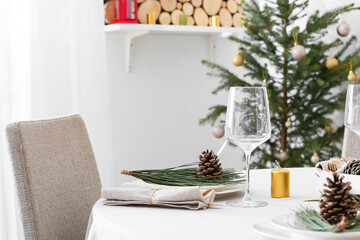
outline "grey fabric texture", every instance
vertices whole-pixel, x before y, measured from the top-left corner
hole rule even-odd
[[[342,156],[346,158],[353,158],[360,159],[360,137],[356,134],[347,128],[345,128],[344,137],[343,143]]]
[[[95,159],[87,131],[83,120],[78,114],[66,117],[39,121],[18,122],[11,124],[7,127],[6,132],[15,178],[22,223],[26,240],[80,240],[85,238],[88,221],[93,204],[100,198],[101,190],[101,183]]]

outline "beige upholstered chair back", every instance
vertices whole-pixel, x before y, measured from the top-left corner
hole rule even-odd
[[[86,228],[93,204],[100,198],[101,184],[92,148],[84,122],[78,114],[62,118],[40,121],[18,122],[8,126],[6,132],[8,140],[10,153],[14,171],[22,221],[26,240],[81,240],[85,239]]]
[[[360,137],[353,132],[347,128],[345,128],[344,139],[343,143],[342,156],[346,158],[355,158],[360,159]]]

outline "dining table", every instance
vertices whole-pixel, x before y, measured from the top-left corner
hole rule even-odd
[[[292,213],[301,206],[308,206],[318,209],[318,202],[309,200],[319,199],[320,193],[316,182],[318,178],[313,167],[306,168],[286,168],[290,173],[290,196],[283,198],[271,198],[271,169],[250,170],[250,192],[253,199],[265,201],[269,204],[265,207],[249,208],[232,207],[226,205],[226,201],[243,198],[244,189],[223,195],[217,196],[213,205],[205,210],[190,210],[150,206],[108,206],[103,204],[103,199],[99,199],[93,206],[86,235],[87,240],[178,240],[199,240],[220,239],[224,240],[237,239],[242,240],[277,239],[277,235],[271,235],[261,234],[254,229],[254,225],[261,224],[270,228],[277,228],[271,221],[274,217]],[[282,239],[292,237],[286,230],[276,229],[283,234]]]

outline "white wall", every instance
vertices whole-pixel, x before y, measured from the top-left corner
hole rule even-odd
[[[206,77],[207,68],[201,64],[201,59],[207,58],[208,52],[208,38],[204,36],[162,35],[148,35],[135,40],[133,70],[130,74],[125,71],[125,56],[124,40],[121,35],[107,34],[106,38],[109,84],[113,138],[115,149],[115,159],[114,171],[139,169],[168,167],[198,161],[198,156],[203,150],[208,148],[217,151],[223,143],[225,138],[217,139],[212,135],[212,126],[199,127],[198,120],[208,114],[208,108],[214,104],[227,104],[227,94],[212,95],[211,91],[218,85],[219,79]],[[217,42],[216,61],[228,67],[232,70],[239,72],[243,68],[235,68],[230,61],[237,50],[237,46],[223,38]],[[231,147],[226,149],[221,157],[223,164],[228,167],[241,167],[242,154],[240,150]],[[121,181],[121,178],[115,179]]]
[[[211,126],[200,127],[197,121],[208,113],[208,107],[217,104],[226,104],[227,92],[215,96],[210,93],[218,85],[219,79],[206,76],[208,69],[200,63],[201,59],[207,58],[208,50],[208,40],[205,36],[165,35],[148,35],[135,40],[134,52],[133,73],[125,72],[125,52],[122,36],[105,34],[98,38],[99,48],[103,47],[101,37],[105,38],[106,50],[106,60],[99,52],[92,58],[92,62],[81,63],[80,73],[68,74],[68,63],[56,58],[64,53],[62,46],[53,46],[50,40],[59,38],[65,34],[76,34],[75,39],[83,36],[80,27],[67,31],[54,26],[42,34],[43,38],[36,39],[39,50],[44,47],[54,52],[49,52],[43,63],[51,62],[52,74],[44,76],[41,67],[34,73],[33,94],[33,119],[45,118],[74,113],[80,111],[86,121],[104,186],[114,186],[129,178],[120,176],[121,169],[127,170],[168,167],[199,160],[198,156],[203,149],[219,149],[224,140],[213,137]],[[231,63],[231,59],[236,52],[237,45],[225,39],[221,39],[217,43],[214,60],[240,75],[243,69],[234,67]],[[243,168],[242,153],[238,148],[227,147],[221,157],[224,167]],[[327,10],[352,1],[310,1],[311,9]],[[349,14],[346,18],[352,27],[352,34],[359,36],[360,30],[359,11]],[[107,74],[98,74],[103,70],[97,68],[96,60],[100,66],[107,61]],[[88,50],[85,45],[71,46],[76,47],[82,55]],[[103,27],[92,21],[95,31],[103,32]],[[74,94],[74,78],[79,81],[78,94]],[[66,14],[68,6],[58,6],[57,11]],[[342,124],[341,112],[336,119],[337,124]],[[329,36],[337,37],[335,26]],[[73,105],[78,102],[78,109]],[[94,41],[93,38],[84,41]],[[56,26],[62,26],[58,22]],[[83,20],[88,21],[90,17]]]

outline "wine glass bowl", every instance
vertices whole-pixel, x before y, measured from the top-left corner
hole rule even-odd
[[[352,85],[348,85],[347,92],[345,110],[344,125],[360,137],[360,85],[356,84],[350,84]]]
[[[267,202],[255,201],[251,200],[249,185],[249,160],[252,151],[270,138],[271,134],[270,114],[266,87],[230,87],[227,109],[225,131],[226,139],[241,148],[245,152],[246,158],[246,191],[244,197],[241,201],[233,201],[227,202],[227,205],[239,207],[257,207],[266,206]]]

